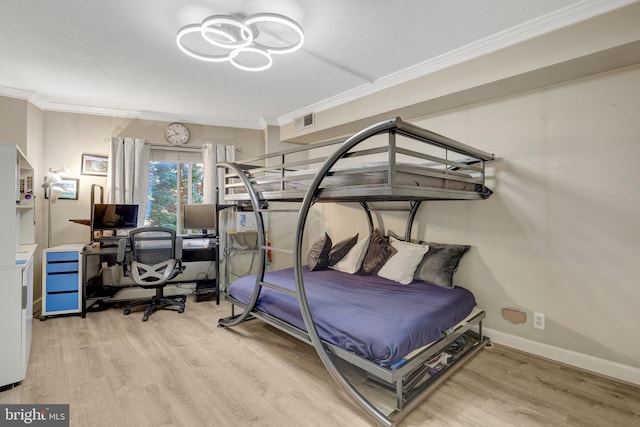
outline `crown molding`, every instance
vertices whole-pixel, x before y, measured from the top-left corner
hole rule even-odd
[[[4,96],[18,99],[29,100],[35,93],[32,91],[7,87],[3,86],[0,86],[0,96]]]
[[[287,124],[304,115],[330,109],[391,87],[396,86],[498,50],[542,35],[585,20],[637,2],[639,0],[585,0],[503,31],[448,52],[400,71],[326,99],[299,109],[278,117],[277,121],[280,126]]]
[[[175,121],[212,126],[237,128],[258,130],[263,129],[257,121],[250,120],[226,121],[215,120],[210,117],[201,116],[181,115],[150,111],[143,111],[84,106],[68,104],[46,102],[42,109],[48,111],[54,111],[70,113],[86,114],[125,118],[145,120],[170,122]]]
[[[35,92],[26,90],[0,86],[0,96],[26,100],[42,110],[47,111],[81,114],[95,115],[135,119],[158,121],[167,121],[169,122],[178,120],[189,123],[212,126],[225,127],[260,130],[264,129],[265,125],[262,121],[245,120],[241,121],[226,121],[214,120],[209,117],[197,116],[189,116],[181,115],[177,118],[175,114],[147,111],[142,111],[68,104],[52,102],[48,101]]]

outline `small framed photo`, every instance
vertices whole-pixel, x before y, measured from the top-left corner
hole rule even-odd
[[[82,156],[81,174],[83,175],[106,176],[107,174],[108,157],[98,155],[84,154]]]
[[[58,197],[58,199],[74,200],[78,200],[79,183],[79,179],[75,178],[63,178],[61,181],[52,185],[62,189],[63,191]],[[50,188],[46,186],[45,191],[45,199],[48,199],[49,197]]]

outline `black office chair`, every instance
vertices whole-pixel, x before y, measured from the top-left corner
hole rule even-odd
[[[155,289],[156,293],[153,299],[133,302],[125,307],[124,314],[129,315],[133,307],[147,305],[142,320],[147,321],[151,313],[157,309],[166,308],[176,310],[180,313],[184,312],[186,300],[186,295],[173,295],[167,298],[164,294],[164,288],[169,281],[185,270],[181,263],[182,254],[182,237],[176,237],[176,232],[171,229],[160,227],[144,227],[130,231],[128,239],[119,239],[117,260],[123,267],[124,276],[130,276],[139,287],[147,289]],[[127,268],[127,243],[130,248],[130,268]]]

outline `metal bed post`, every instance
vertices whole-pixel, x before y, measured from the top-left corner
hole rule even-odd
[[[410,242],[413,223],[418,210],[421,204],[421,201],[410,201],[410,212],[407,221],[405,232],[405,241]]]
[[[284,166],[285,164],[285,154],[283,153],[280,157],[281,166],[280,167],[280,181],[281,179],[280,185],[280,189],[281,191],[285,191],[285,180],[284,182],[285,174]]]
[[[389,165],[388,182],[389,186],[395,185],[396,179],[396,135],[395,131],[388,131],[388,159]]]
[[[367,202],[361,201],[359,203],[365,211],[367,217],[369,229],[369,235],[373,234],[374,228],[373,221],[372,217],[371,210]]]

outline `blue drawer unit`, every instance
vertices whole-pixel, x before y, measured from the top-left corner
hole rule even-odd
[[[78,303],[77,293],[50,293],[46,295],[46,303],[48,311],[52,314],[60,314],[61,311],[68,312],[71,310],[78,311],[79,307],[79,301]]]
[[[47,274],[46,280],[47,284],[47,293],[60,292],[78,292],[78,279],[79,281],[78,272],[70,274]]]
[[[77,252],[73,251],[65,251],[61,252],[46,252],[46,261],[54,263],[55,262],[69,262],[78,261],[78,256]],[[56,248],[51,248],[54,249]]]
[[[77,272],[79,268],[79,264],[77,260],[72,262],[68,261],[62,262],[47,262],[47,273],[49,274],[73,272]]]
[[[43,250],[42,282],[43,286],[42,310],[41,321],[53,315],[81,313],[81,279],[82,275],[81,266],[81,259],[82,245],[63,245]]]

